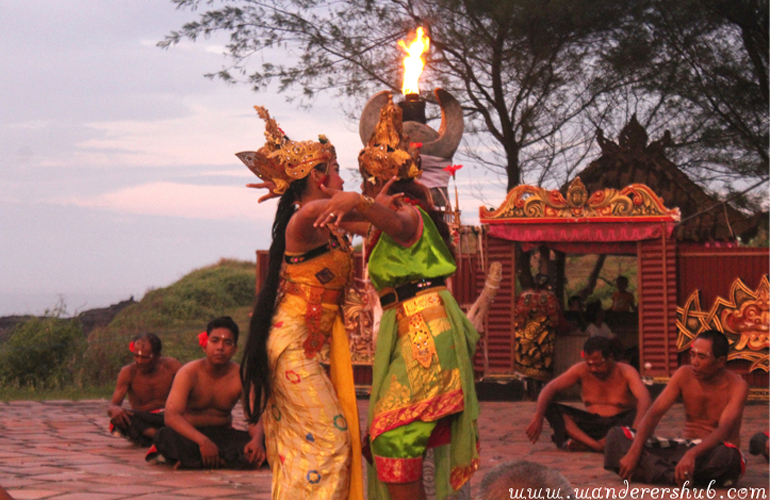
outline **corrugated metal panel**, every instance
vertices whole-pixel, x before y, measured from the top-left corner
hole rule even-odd
[[[458,303],[466,312],[470,308],[477,298],[484,285],[486,277],[484,271],[479,268],[479,258],[475,255],[464,254],[458,262],[457,271],[452,277],[451,286],[452,293]],[[477,352],[473,361],[475,370],[477,374],[481,375],[484,371],[481,345],[477,345]]]
[[[640,366],[642,374],[648,376],[670,376],[677,367],[676,334],[676,297],[677,293],[676,286],[677,275],[676,258],[676,243],[672,240],[655,239],[638,242],[638,275],[640,351]],[[650,369],[644,368],[647,363],[651,365]]]
[[[700,290],[701,306],[708,309],[718,296],[728,298],[730,289],[736,278],[741,278],[748,287],[756,289],[763,275],[770,273],[770,251],[766,248],[761,249],[749,248],[721,248],[690,247],[677,250],[677,266],[679,271],[678,294],[678,305],[683,306],[691,294],[696,290]]]
[[[478,263],[479,259],[474,255],[463,254],[461,261],[458,261],[457,271],[452,278],[452,292],[458,304],[469,306],[474,303],[483,287],[485,277],[479,268]]]
[[[488,319],[487,336],[490,374],[508,374],[513,373],[513,348],[514,334],[513,316],[515,296],[515,288],[514,244],[509,241],[485,236],[486,262],[488,267],[490,262],[499,261],[502,265],[502,280],[495,299],[490,308]],[[483,272],[478,272],[477,286],[478,290],[482,289],[485,277]],[[479,372],[483,367],[480,351],[475,358],[475,367]]]

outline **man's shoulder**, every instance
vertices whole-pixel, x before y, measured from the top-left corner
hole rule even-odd
[[[166,356],[160,358],[160,361],[163,368],[175,372],[179,370],[182,366],[184,365],[175,358],[171,357],[164,357]]]
[[[210,365],[207,365],[205,357],[185,363],[178,371],[178,375],[194,375],[210,369]],[[239,376],[240,367],[237,363],[230,361],[227,367],[226,375],[230,375],[235,374]]]
[[[691,365],[683,365],[678,368],[673,374],[666,385],[668,387],[675,387],[681,390],[686,390],[686,386],[692,383],[695,379],[692,369]]]
[[[739,391],[748,391],[749,385],[743,377],[736,373],[730,370],[725,368],[724,371],[730,385],[730,392]]]
[[[693,376],[692,366],[688,364],[684,364],[686,365],[681,366],[675,371],[670,380],[680,379],[685,379],[692,378]]]
[[[129,381],[133,379],[136,373],[136,364],[132,363],[123,367],[122,367],[117,378],[127,380]]]
[[[590,371],[585,361],[581,361],[571,366],[563,375],[568,378],[573,380],[575,384],[581,383],[585,380],[590,378]]]
[[[227,367],[227,370],[225,374],[225,378],[229,380],[235,378],[237,378],[240,382],[240,366],[236,362],[230,361]]]
[[[201,358],[187,362],[180,367],[177,373],[179,375],[189,375],[197,373],[201,371],[205,358]]]
[[[568,372],[572,372],[581,376],[585,375],[589,373],[588,366],[585,361],[581,361],[574,364],[568,369]]]
[[[748,384],[742,377],[729,369],[723,368],[723,373],[722,375],[727,382],[727,386],[724,390],[732,395],[736,391],[748,390]],[[676,383],[686,391],[688,386],[692,386],[692,382],[697,380],[690,365],[684,365],[678,369],[670,379],[669,384]]]
[[[634,367],[627,363],[621,362],[616,362],[616,368],[626,379],[637,380],[641,380],[641,377],[638,371]]]

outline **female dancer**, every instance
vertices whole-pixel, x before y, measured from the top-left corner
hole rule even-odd
[[[402,133],[401,109],[390,101],[382,110],[374,135],[359,156],[359,166],[364,182],[362,188],[364,195],[348,192],[336,192],[324,206],[315,222],[318,227],[364,218],[379,228],[370,238],[369,275],[380,296],[383,311],[376,345],[368,423],[375,470],[369,474],[369,498],[421,500],[425,498],[422,476],[422,461],[427,448],[434,448],[436,498],[445,498],[466,484],[479,465],[477,420],[479,409],[474,386],[472,360],[479,336],[446,288],[444,279],[456,271],[448,228],[442,214],[434,209],[428,190],[413,179],[420,174],[418,153]],[[375,203],[369,196],[382,190],[403,196],[392,209],[382,204],[394,201],[378,197]]]
[[[351,277],[352,261],[344,239],[327,229],[312,226],[331,196],[323,189],[341,190],[343,185],[333,146],[327,140],[297,142],[289,140],[264,108],[255,107],[265,122],[267,143],[257,152],[238,153],[239,158],[271,187],[271,193],[280,196],[272,233],[273,240],[269,252],[269,269],[253,312],[241,370],[245,399],[245,412],[250,422],[256,423],[261,415],[265,429],[267,458],[273,472],[272,499],[363,499],[358,421],[348,341],[338,313],[344,290]],[[318,353],[328,339],[331,346],[332,381],[328,378],[318,360]]]

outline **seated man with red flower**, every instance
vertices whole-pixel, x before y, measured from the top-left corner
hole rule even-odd
[[[162,342],[154,333],[144,333],[136,337],[129,345],[129,350],[133,353],[134,363],[123,367],[119,374],[116,387],[107,410],[110,420],[110,432],[114,435],[124,437],[141,446],[150,446],[157,429],[164,426],[163,412],[175,375],[182,365],[177,359],[161,356]],[[131,409],[124,408],[122,404],[127,394]]]
[[[233,428],[232,410],[243,394],[239,365],[231,361],[237,350],[239,327],[228,315],[210,321],[205,332],[198,337],[206,357],[189,362],[182,367],[175,378],[166,405],[165,426],[156,433],[153,446],[145,457],[148,462],[164,462],[183,468],[210,468],[223,467],[243,469],[261,465],[265,457],[261,422],[248,426],[248,432]]]

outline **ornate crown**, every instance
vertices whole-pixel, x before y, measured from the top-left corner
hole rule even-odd
[[[336,152],[333,146],[324,135],[319,135],[319,141],[292,141],[286,136],[266,109],[260,106],[254,106],[258,114],[266,123],[265,135],[266,143],[259,150],[236,153],[237,157],[256,175],[264,181],[272,181],[277,187],[273,190],[277,194],[283,194],[291,182],[306,177],[314,167],[321,163],[328,163],[336,157]]]
[[[392,95],[388,95],[388,102],[380,109],[380,117],[373,134],[367,145],[359,154],[359,167],[365,179],[374,178],[386,181],[395,176],[401,179],[412,179],[418,177],[421,173],[418,150],[410,144],[408,136],[403,132],[402,115],[402,109],[392,102]]]

